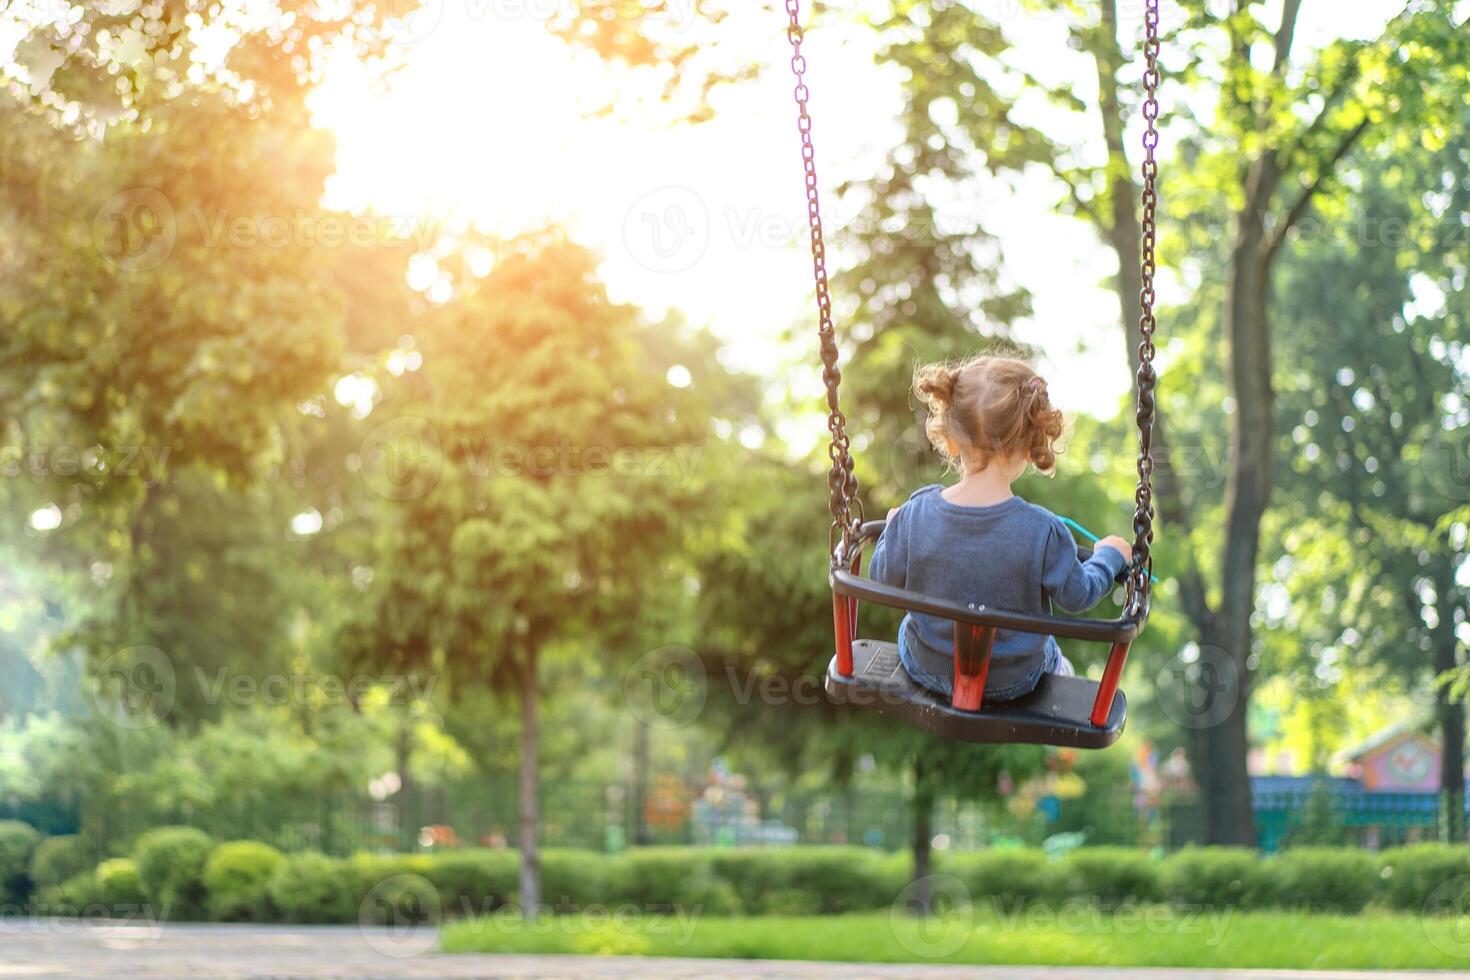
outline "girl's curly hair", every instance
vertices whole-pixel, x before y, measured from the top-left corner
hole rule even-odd
[[[930,441],[951,466],[983,469],[993,458],[1021,455],[1045,475],[1053,473],[1064,427],[1064,415],[1051,404],[1045,382],[1024,359],[978,355],[956,365],[932,364],[919,367],[914,374],[913,389],[929,411],[925,429]],[[951,443],[960,449],[959,457],[950,451]]]

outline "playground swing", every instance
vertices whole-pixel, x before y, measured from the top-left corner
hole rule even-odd
[[[1130,646],[1147,622],[1152,581],[1152,433],[1155,414],[1155,301],[1159,56],[1159,0],[1145,0],[1144,148],[1142,207],[1142,285],[1136,421],[1139,435],[1132,563],[1119,576],[1126,588],[1123,613],[1113,620],[1028,614],[975,604],[961,605],[873,581],[860,575],[864,547],[880,537],[886,521],[864,521],[845,418],[839,406],[840,371],[833,322],[815,166],[799,0],[786,0],[803,162],[818,315],[818,333],[829,412],[830,568],[836,650],[826,672],[825,689],[833,701],[871,708],[947,738],[974,743],[1031,743],[1080,748],[1103,748],[1116,742],[1126,723],[1127,700],[1119,685]],[[1046,674],[1031,695],[1001,703],[983,704],[983,691],[997,628],[1111,644],[1111,650],[1100,681]],[[914,683],[901,668],[895,643],[857,638],[857,614],[860,600],[946,619],[953,623],[954,675],[950,701]]]

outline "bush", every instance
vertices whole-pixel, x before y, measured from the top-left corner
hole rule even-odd
[[[270,880],[285,859],[274,847],[254,841],[235,841],[219,845],[210,854],[204,866],[203,879],[210,918],[215,921],[268,921],[272,918],[268,890]]]
[[[1008,909],[1027,903],[1048,902],[1063,899],[1064,877],[1060,865],[1037,849],[994,849],[964,854],[945,854],[937,864],[937,871],[954,875],[963,882],[975,902],[992,901]]]
[[[412,929],[427,922],[437,923],[444,918],[443,902],[438,890],[424,875],[410,871],[405,871],[376,880],[364,893],[358,907],[357,922],[392,926],[401,929]]]
[[[80,840],[75,834],[45,838],[37,845],[31,860],[30,875],[35,888],[39,890],[58,885],[91,869],[92,861],[84,850]]]
[[[510,903],[518,887],[519,857],[517,852],[504,849],[473,849],[446,852],[436,855],[425,874],[438,890],[446,917],[486,915]]]
[[[1385,850],[1380,856],[1382,891],[1384,901],[1391,907],[1413,913],[1424,912],[1433,898],[1435,906],[1442,908],[1470,889],[1470,853],[1465,847],[1431,843]]]
[[[159,912],[173,920],[202,920],[206,914],[203,874],[206,861],[213,847],[212,839],[202,831],[189,827],[162,827],[143,833],[136,842],[133,855],[148,900]]]
[[[357,922],[360,899],[357,895],[356,877],[346,861],[330,858],[318,852],[302,852],[287,856],[270,879],[268,893],[270,900],[287,922],[324,924]]]
[[[108,910],[102,896],[94,870],[87,870],[71,876],[62,882],[43,887],[38,893],[39,912],[44,915],[61,916],[92,916],[105,914]]]
[[[428,879],[430,869],[438,859],[437,855],[378,854],[363,852],[353,855],[347,862],[348,896],[352,903],[351,921],[391,923],[394,915],[413,915],[428,910],[437,921],[441,903],[436,889]]]
[[[1122,847],[1095,847],[1072,851],[1062,862],[1070,893],[1073,897],[1091,897],[1104,904],[1114,904],[1130,901],[1148,902],[1161,898],[1159,866],[1146,852]]]
[[[1213,907],[1254,907],[1269,903],[1273,899],[1269,873],[1263,868],[1259,855],[1253,850],[1245,848],[1212,847],[1204,848],[1190,847],[1168,857],[1163,864],[1161,881],[1165,897],[1175,902]]]
[[[909,881],[909,862],[906,854],[891,855],[858,847],[797,847],[774,849],[717,850],[710,854],[709,866],[717,880],[729,886],[732,897],[746,914],[832,914],[887,907]]]
[[[669,910],[676,908],[713,915],[726,915],[738,911],[739,901],[731,884],[716,877],[707,851],[694,848],[642,848],[625,852],[615,861],[606,904],[632,904],[644,909]]]
[[[552,908],[583,908],[592,904],[603,904],[609,891],[612,861],[605,856],[591,851],[566,849],[548,849],[541,852],[543,903]]]
[[[134,861],[127,858],[116,858],[104,861],[97,867],[95,873],[101,900],[115,913],[129,913],[142,911],[147,905],[147,896]]]
[[[0,820],[0,904],[22,904],[30,896],[32,888],[29,872],[32,856],[42,838],[41,834],[28,824],[12,820]]]
[[[1265,862],[1265,866],[1272,874],[1277,903],[1285,906],[1332,912],[1353,913],[1361,911],[1373,897],[1378,877],[1378,868],[1371,854],[1357,850],[1334,848],[1296,848]]]

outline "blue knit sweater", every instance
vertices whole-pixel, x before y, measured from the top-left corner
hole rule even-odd
[[[1092,608],[1110,591],[1115,576],[1127,563],[1122,553],[1112,547],[1100,547],[1087,562],[1080,561],[1076,542],[1059,517],[1017,496],[992,506],[961,506],[943,499],[939,484],[916,491],[888,523],[872,555],[869,572],[873,580],[963,605],[973,604],[1032,614],[1050,614],[1054,605],[1074,614]],[[984,695],[990,700],[1018,698],[1034,689],[1044,672],[1055,669],[1060,652],[1053,637],[998,629]],[[910,612],[900,627],[900,658],[913,680],[948,697],[953,691],[953,626],[948,620]]]

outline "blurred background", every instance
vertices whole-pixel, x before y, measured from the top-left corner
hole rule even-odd
[[[292,854],[689,845],[735,848],[842,844],[912,855],[916,874],[946,850],[1229,844],[1271,852],[1309,844],[1371,849],[1465,838],[1466,522],[1470,514],[1468,4],[1166,2],[1163,14],[1156,600],[1124,681],[1133,715],[1122,744],[1100,754],[954,745],[826,702],[819,683],[831,654],[825,430],[786,10],[737,0],[251,2],[14,0],[0,15],[0,819],[23,823],[67,853],[15,896],[129,854],[149,830],[183,827]],[[802,12],[849,425],[869,515],[941,478],[907,388],[915,364],[1000,345],[1034,356],[1074,430],[1056,478],[1025,477],[1021,493],[1100,532],[1131,535],[1136,444],[1130,393],[1137,344],[1143,2],[852,0]],[[865,609],[862,634],[889,637],[897,620]],[[1106,651],[1073,646],[1070,657],[1096,676]]]

